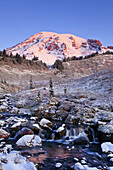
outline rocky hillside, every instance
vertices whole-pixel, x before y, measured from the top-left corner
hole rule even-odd
[[[86,40],[86,39],[81,38],[71,34],[59,34],[51,32],[42,32],[32,36],[24,41],[6,50],[8,54],[12,53],[14,55],[17,53],[22,56],[23,56],[23,54],[27,56],[27,59],[31,59],[35,57],[33,56],[37,57],[44,62],[49,65],[51,65],[56,61],[54,60],[59,59],[63,60],[65,58],[76,56],[78,58],[81,56],[85,56],[93,53],[98,52],[102,53],[108,51],[113,51],[113,48],[110,46],[107,48],[104,47],[99,40],[91,39]]]
[[[38,82],[46,83],[48,82],[50,77],[51,77],[56,81],[68,81],[69,79],[76,78],[74,79],[88,76],[103,70],[106,70],[113,69],[113,55],[109,54],[103,55],[97,54],[96,56],[89,58],[81,60],[74,60],[66,62],[62,62],[63,69],[60,71],[61,70],[55,68],[50,69],[44,64],[40,61],[31,61],[23,59],[22,60],[20,65],[15,58],[5,57],[4,60],[2,56],[1,55],[0,62],[0,75],[1,87],[0,91],[4,91],[6,92],[11,85],[11,89],[12,89],[12,85],[17,87],[16,90],[17,92],[17,89],[22,89],[29,85],[30,77],[32,75],[34,85],[35,84]]]

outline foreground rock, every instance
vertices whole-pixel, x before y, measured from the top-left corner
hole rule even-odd
[[[89,144],[89,140],[85,133],[83,132],[84,133],[80,133],[73,141],[74,144],[77,145],[84,145]]]
[[[101,146],[102,152],[108,153],[109,152],[113,152],[113,144],[110,142],[104,142],[106,143],[102,143]]]
[[[47,119],[43,118],[42,120],[41,118],[40,125],[41,127],[51,129],[52,125],[52,122]]]
[[[27,169],[32,170],[36,170],[36,169],[35,165],[31,162],[30,162],[24,157],[20,155],[18,151],[11,151],[9,154],[5,155],[3,154],[5,153],[0,153],[0,159],[2,167],[3,170],[29,170]]]
[[[19,139],[16,143],[18,146],[27,147],[41,146],[42,145],[41,140],[42,139],[38,136],[32,135],[25,135]]]
[[[107,141],[112,142],[113,142],[113,125],[111,124],[107,124],[105,125],[100,125],[98,128],[98,132],[99,140],[101,143],[104,142],[109,142]],[[100,137],[101,135],[101,139]]]
[[[32,130],[28,128],[23,128],[19,131],[18,131],[14,138],[17,140],[23,136],[26,135],[33,135],[34,134]]]
[[[66,132],[65,128],[65,124],[62,125],[62,126],[57,129],[55,134],[55,138],[58,139],[62,138],[65,134]]]
[[[8,139],[7,138],[11,135],[9,133],[2,129],[0,129],[0,138]]]

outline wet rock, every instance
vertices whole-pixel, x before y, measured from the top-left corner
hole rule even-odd
[[[47,119],[43,118],[42,120],[41,118],[40,125],[41,127],[51,129],[52,125],[52,122]]]
[[[40,130],[40,128],[38,124],[34,124],[30,126],[27,126],[35,133],[33,134],[37,134],[37,136]]]
[[[15,137],[13,137],[17,140],[23,136],[26,135],[33,135],[34,134],[32,130],[28,128],[24,127],[26,128],[23,128],[19,131],[17,133]]]
[[[33,135],[25,135],[19,139],[16,143],[16,145],[24,147],[30,147],[37,146],[41,146],[41,138],[40,137],[36,135],[37,136]]]
[[[57,129],[55,135],[55,139],[60,139],[66,134],[65,125],[64,123],[62,126]]]
[[[101,142],[107,142],[108,141],[113,142],[113,125],[111,124],[108,124],[104,125],[100,125],[98,128],[98,140]]]
[[[74,144],[77,145],[84,145],[89,144],[89,140],[85,133],[82,133],[78,135],[73,141]]]
[[[11,135],[9,133],[2,129],[0,129],[0,138],[8,139],[7,138]]]

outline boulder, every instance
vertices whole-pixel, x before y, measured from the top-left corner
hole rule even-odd
[[[7,138],[11,135],[9,133],[2,129],[0,129],[0,138],[8,139]]]
[[[42,120],[41,118],[40,125],[42,128],[46,128],[51,129],[52,125],[52,122],[47,119],[43,118]]]
[[[76,145],[84,145],[89,144],[89,140],[87,136],[83,131],[82,133],[81,133],[77,136],[74,138],[73,143]]]
[[[17,140],[23,136],[26,135],[34,135],[33,131],[30,129],[25,127],[23,128],[19,131],[17,133],[14,138]]]
[[[40,128],[38,124],[34,124],[30,126],[28,126],[34,133],[34,134],[38,135],[38,134],[40,130]]]
[[[113,142],[113,124],[107,124],[103,125],[99,125],[98,128],[98,139],[101,143],[104,142]]]
[[[102,153],[103,152],[107,153],[112,152],[113,154],[113,144],[110,142],[105,142],[101,144]]]
[[[63,125],[58,128],[55,133],[55,139],[60,139],[66,134],[65,125],[64,123]]]
[[[21,137],[16,143],[16,145],[23,147],[30,147],[41,146],[42,142],[41,144],[41,138],[39,136],[31,135],[25,135]]]

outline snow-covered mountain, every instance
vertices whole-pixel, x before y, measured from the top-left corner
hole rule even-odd
[[[51,32],[42,32],[32,36],[24,41],[12,47],[7,49],[7,53],[10,54],[11,52],[14,56],[17,53],[21,55],[22,56],[23,54],[26,55],[27,59],[31,59],[35,57],[33,56],[37,57],[44,62],[49,65],[52,65],[55,61],[57,59],[61,59],[61,60],[65,58],[76,56],[76,57],[85,56],[98,51],[98,52],[102,53],[108,51],[113,51],[113,50],[110,45],[110,47],[106,48],[101,44],[99,40],[91,39],[86,40],[86,39],[81,38],[71,34],[59,34]]]

